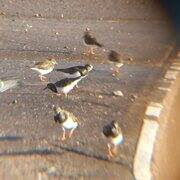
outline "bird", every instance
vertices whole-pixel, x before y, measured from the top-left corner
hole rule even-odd
[[[75,66],[67,68],[61,69],[56,69],[54,70],[62,72],[68,77],[75,77],[73,78],[81,76],[82,71],[83,72],[86,73],[90,72],[93,68],[94,67],[90,64],[87,64],[83,66]]]
[[[118,148],[117,150],[118,145],[120,145],[123,141],[123,136],[122,131],[117,121],[115,120],[112,121],[104,126],[103,128],[103,132],[104,136],[108,139],[107,148],[108,146],[108,156],[107,154],[108,159],[110,159],[116,156],[117,154],[117,152]]]
[[[71,113],[59,107],[55,107],[53,104],[54,115],[54,119],[55,123],[59,123],[62,127],[63,133],[61,140],[64,141],[66,138],[66,129],[69,130],[70,130],[69,137],[70,139],[74,131],[78,126],[79,123],[77,122],[79,121],[77,117],[76,117]]]
[[[111,50],[110,50],[108,54],[108,58],[109,62],[113,64],[114,66],[113,70],[115,75],[119,73],[119,67],[120,69],[123,65],[122,59],[121,58],[119,54],[120,53],[115,52],[117,51]]]
[[[88,28],[86,28],[84,34],[83,38],[85,45],[90,47],[89,51],[88,49],[88,53],[89,55],[93,54],[91,55],[95,54],[94,51],[94,47],[100,47],[100,48],[104,46],[98,42],[96,38],[91,36],[90,33],[90,29]]]
[[[22,84],[21,80],[15,77],[3,77],[5,78],[1,78],[0,81],[0,93],[1,93],[9,89],[14,88]]]
[[[55,59],[51,58],[48,58],[43,61],[37,62],[31,69],[36,71],[41,74],[39,75],[42,82],[44,80],[42,79],[47,77],[43,76],[44,75],[49,73],[53,71],[54,67],[57,63]]]
[[[87,74],[84,74],[81,72],[82,73],[81,76],[74,78],[65,78],[61,80],[54,83],[48,83],[46,87],[45,86],[44,90],[49,89],[55,93],[59,96],[60,96],[60,92],[59,94],[58,89],[63,93],[64,93],[67,98],[68,93],[75,87],[73,86],[76,86],[78,82],[82,80],[83,78],[87,76]]]

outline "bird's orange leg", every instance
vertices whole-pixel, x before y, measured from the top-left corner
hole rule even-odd
[[[45,81],[47,78],[45,76],[39,75],[41,81]]]
[[[112,149],[112,148],[110,144],[106,145],[108,146],[108,156],[107,154],[108,159],[110,159],[114,157],[114,156],[111,149]]]
[[[94,49],[92,46],[89,51],[90,53],[90,55],[94,55],[95,54]]]
[[[70,139],[72,135],[75,129],[75,128],[71,130],[69,134],[69,137]]]
[[[62,127],[63,131],[63,135],[61,139],[62,141],[66,140],[66,135],[64,127],[63,129]]]

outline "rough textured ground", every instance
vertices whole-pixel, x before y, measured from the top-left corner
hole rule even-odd
[[[133,160],[145,110],[149,95],[164,72],[164,64],[173,46],[174,36],[166,17],[162,15],[161,11],[154,11],[157,7],[153,1],[139,2],[131,1],[127,4],[121,1],[107,1],[103,6],[101,1],[96,2],[96,7],[102,8],[102,12],[98,11],[89,1],[72,1],[55,1],[50,6],[49,1],[38,2],[36,7],[32,1],[2,1],[0,8],[2,12],[0,19],[1,24],[0,31],[1,38],[0,47],[0,68],[1,76],[19,76],[23,81],[23,86],[4,92],[0,97],[0,130],[0,168],[0,176],[4,179],[33,179],[37,178],[42,179],[52,178],[79,179],[102,179],[106,177],[110,179],[133,179],[132,170]],[[88,77],[79,83],[79,88],[72,91],[68,99],[62,96],[58,98],[48,91],[42,91],[46,84],[40,82],[35,72],[31,71],[29,67],[44,57],[55,57],[59,63],[58,67],[65,67],[76,64],[92,63],[96,70],[90,73]],[[107,48],[116,50],[122,54],[126,62],[120,73],[119,80],[112,76],[106,55],[102,50],[98,49],[96,56],[88,57],[81,54],[85,49],[82,39],[83,31],[87,26],[91,28],[93,33]],[[74,113],[80,119],[81,124],[74,134],[73,138],[65,142],[61,142],[59,138],[62,132],[60,126],[53,126],[53,113],[51,108],[52,104],[58,105]],[[119,120],[125,139],[118,156],[114,161],[108,161],[106,157],[106,143],[101,133],[104,124],[115,119]],[[54,72],[47,76],[51,82],[63,78],[62,74]],[[124,97],[116,97],[111,94],[115,90],[122,90]],[[42,14],[41,18],[33,17],[38,13]],[[59,17],[63,12],[64,18]],[[12,102],[17,99],[17,104]],[[132,58],[131,62],[128,57]]]

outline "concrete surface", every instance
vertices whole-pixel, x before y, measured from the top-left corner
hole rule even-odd
[[[34,3],[34,1],[4,1],[0,2],[1,15],[0,20],[1,24],[0,31],[1,38],[0,47],[0,68],[1,76],[19,76],[24,82],[23,86],[3,93],[0,97],[0,111],[1,117],[0,130],[0,149],[1,169],[0,176],[10,180],[13,175],[17,179],[52,178],[47,172],[52,166],[56,168],[55,174],[56,178],[87,179],[97,178],[102,180],[105,176],[111,179],[134,179],[132,167],[137,143],[141,129],[145,109],[156,83],[163,75],[167,58],[173,48],[174,42],[174,34],[167,19],[161,11],[154,11],[158,6],[152,1],[135,3],[131,1],[127,4],[122,1],[107,1],[103,6],[100,0],[94,7],[89,1],[53,1],[50,5],[48,1]],[[76,64],[92,63],[96,70],[80,83],[79,88],[71,91],[69,101],[62,96],[58,98],[47,91],[43,91],[45,84],[40,82],[36,73],[29,69],[35,62],[45,57],[55,57],[59,63],[58,67],[64,67]],[[124,58],[132,57],[132,61],[127,60],[126,65],[122,68],[119,79],[112,77],[109,64],[106,59],[106,54],[97,49],[97,55],[93,57],[85,57],[82,53],[85,49],[82,40],[83,31],[86,26],[91,27],[93,35],[109,48],[114,49],[121,53]],[[81,121],[81,126],[76,130],[72,139],[66,142],[62,142],[58,139],[62,132],[60,127],[52,127],[53,113],[50,108],[51,104],[59,105],[74,113]],[[120,148],[120,155],[113,161],[108,161],[106,157],[106,145],[101,133],[103,125],[114,118],[121,124],[125,139],[124,143]],[[51,82],[63,78],[61,74],[54,72],[48,75]],[[121,90],[125,97],[114,97],[111,93],[115,90]],[[42,18],[33,17],[38,13],[42,14]],[[64,18],[59,17],[63,12]],[[20,162],[25,162],[24,167]],[[96,10],[102,7],[102,11]],[[14,99],[17,103],[13,104]],[[134,94],[137,98],[133,98]],[[7,173],[11,169],[11,173]]]
[[[160,127],[158,132],[154,149],[155,149],[154,152],[152,164],[152,170],[154,179],[161,180],[166,180],[171,179],[178,180],[180,177],[179,168],[180,162],[179,164],[180,152],[180,144],[178,139],[179,133],[180,122],[179,121],[180,116],[179,115],[179,106],[180,94],[178,93],[180,89],[180,77],[178,74],[175,81],[174,79],[174,83],[170,86],[171,91],[169,91],[164,99],[164,108],[163,113],[161,117],[158,121],[158,123]],[[177,67],[179,67],[180,63],[178,63]],[[169,169],[169,171],[166,170]]]
[[[180,105],[179,100],[179,96],[178,93],[175,97],[176,101],[174,102],[173,107],[168,119],[168,122],[161,124],[161,128],[159,133],[158,135],[158,139],[156,148],[154,162],[155,160],[154,173],[154,178],[160,180],[167,180],[170,178],[177,180],[180,178],[179,168],[180,164],[178,160],[180,157],[180,145],[178,140],[180,123],[179,122],[179,114],[178,114]],[[167,169],[171,169],[170,172],[167,172]],[[180,89],[179,87],[178,92]]]

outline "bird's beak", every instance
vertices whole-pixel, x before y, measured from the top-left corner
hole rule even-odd
[[[48,88],[46,87],[42,90],[46,90]]]

